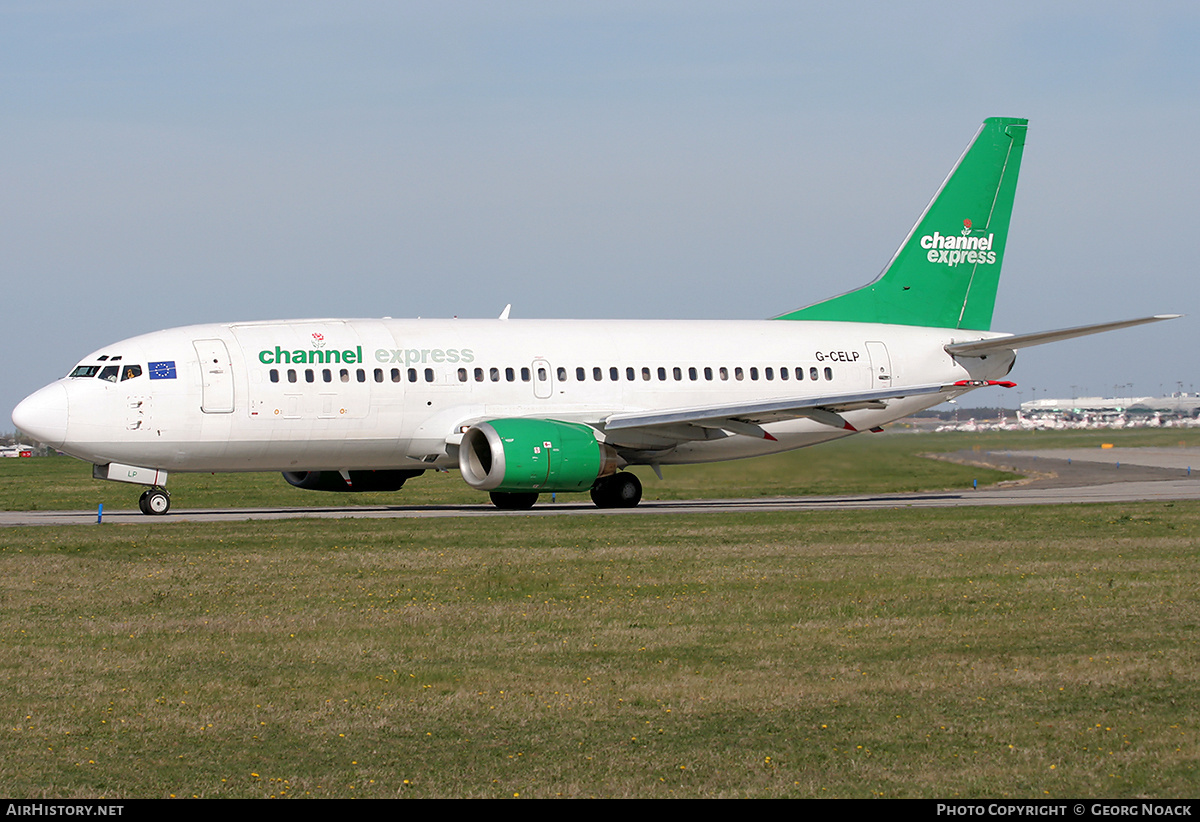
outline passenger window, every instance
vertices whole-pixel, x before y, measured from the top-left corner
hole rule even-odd
[[[401,370],[397,368],[392,368],[390,372],[391,381],[394,383],[398,383],[402,381],[402,377]]]
[[[425,380],[428,384],[434,382],[434,370],[431,368],[425,368],[424,373]]]
[[[619,380],[619,369],[616,367],[610,367],[609,372],[611,380],[615,382]]]
[[[782,367],[779,372],[781,380],[785,380],[785,381],[789,379],[789,372],[786,367]]]
[[[327,369],[322,369],[322,376],[323,382],[328,383],[332,382],[332,373],[330,369],[326,368]]]
[[[476,367],[474,370],[474,378],[476,382],[484,382],[484,372],[482,368]]]
[[[565,367],[559,366],[556,370],[557,379],[561,382],[567,380],[567,371]]]
[[[356,369],[356,373],[357,381],[361,383],[366,381],[366,377],[365,370],[360,368],[361,369]]]
[[[508,382],[515,382],[515,370],[511,367],[507,367],[505,370],[505,377]]]
[[[759,374],[757,367],[751,367],[749,371],[751,380],[758,380]]]
[[[414,368],[408,368],[407,371],[408,382],[417,382],[417,370]]]
[[[269,369],[269,378],[272,383],[279,383],[279,373],[278,369]]]
[[[811,367],[809,370],[809,376],[811,380],[816,381],[818,378],[818,369],[815,367]]]
[[[466,368],[458,368],[458,378],[460,382],[468,382],[468,372]]]
[[[527,367],[521,367],[521,380],[524,382],[529,382],[531,379],[531,370]]]
[[[142,370],[140,365],[129,365],[124,368],[122,377],[122,381],[135,378],[141,375]]]
[[[696,381],[698,378],[698,373],[696,367],[689,367],[688,371],[689,379],[692,381]]]
[[[735,367],[734,371],[734,375],[736,380],[740,381],[744,380],[744,373],[742,367]]]
[[[305,378],[307,383],[313,383],[315,380],[315,372],[311,369],[305,369]]]
[[[339,372],[339,378],[342,383],[347,383],[350,381],[350,377],[348,369],[342,368]]]
[[[287,378],[289,383],[296,383],[298,379],[297,373],[295,369],[288,369],[287,374]]]
[[[719,367],[719,376],[722,381],[726,381],[729,379],[729,375],[727,367]]]
[[[826,380],[832,380],[833,376],[832,369],[829,367],[824,367],[824,376]]]
[[[803,367],[795,367],[795,374],[796,380],[801,381],[804,379],[804,371]]]
[[[498,382],[500,379],[500,373],[498,367],[492,367],[489,371],[489,377],[492,382]]]
[[[713,378],[713,371],[711,367],[705,367],[703,370],[705,380],[710,382]]]
[[[770,381],[774,379],[774,373],[773,368],[769,367],[764,368],[764,375],[766,380]]]
[[[658,379],[661,381],[665,381],[667,377],[666,376],[666,369],[663,367],[658,367],[657,370]]]
[[[626,377],[628,381],[635,381],[635,369],[632,367],[626,367]]]
[[[603,377],[603,370],[599,367],[593,367],[593,379],[596,381],[602,381]]]
[[[382,368],[375,368],[373,373],[375,382],[380,383],[384,382],[384,372]]]

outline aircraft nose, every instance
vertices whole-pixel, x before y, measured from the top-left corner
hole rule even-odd
[[[58,382],[40,389],[22,401],[13,411],[12,420],[16,428],[33,438],[56,448],[62,447],[66,438],[68,415],[68,399],[65,387]]]

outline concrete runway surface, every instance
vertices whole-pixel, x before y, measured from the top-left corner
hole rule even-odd
[[[1200,498],[1200,448],[1093,448],[1037,451],[964,451],[937,457],[962,463],[1004,468],[1026,474],[1026,478],[977,490],[968,489],[923,493],[714,500],[645,501],[633,509],[597,509],[584,496],[570,495],[568,503],[540,503],[529,511],[501,511],[485,502],[470,505],[302,507],[246,509],[173,510],[163,517],[148,517],[135,510],[104,512],[104,524],[269,520],[299,518],[413,518],[580,515],[629,516],[661,514],[841,510],[903,508],[1194,500]],[[0,526],[95,524],[96,511],[36,512],[0,512]]]

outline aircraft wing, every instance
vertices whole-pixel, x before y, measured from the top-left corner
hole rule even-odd
[[[1113,322],[1019,335],[1011,335],[975,341],[949,344],[944,347],[947,352],[956,356],[977,357],[1099,333],[1144,324],[1177,318],[1183,315],[1175,314],[1168,314],[1123,321]]]
[[[669,439],[706,439],[705,430],[717,429],[768,439],[774,438],[760,426],[765,423],[807,417],[850,431],[857,430],[839,414],[859,408],[883,407],[887,400],[938,393],[960,387],[940,384],[931,384],[898,388],[885,388],[852,393],[821,395],[730,404],[613,414],[603,420],[602,426],[609,439],[620,441],[620,432],[631,432],[635,429]],[[692,427],[692,435],[688,435],[687,428]]]

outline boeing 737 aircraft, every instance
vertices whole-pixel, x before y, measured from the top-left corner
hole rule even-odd
[[[147,334],[102,347],[79,362],[67,376],[27,397],[12,413],[18,430],[94,465],[94,477],[148,486],[139,504],[145,514],[165,514],[171,505],[165,486],[169,472],[277,471],[299,488],[344,491],[395,490],[427,469],[457,468],[466,482],[503,508],[529,508],[543,492],[588,492],[599,507],[634,507],[642,496],[638,477],[622,468],[731,460],[800,448],[878,427],[985,385],[1004,385],[1019,348],[1170,318],[1166,315],[1017,336],[989,331],[1027,127],[1026,119],[990,118],[983,125],[878,279],[862,288],[765,321],[551,321],[489,320],[318,319],[189,326]]]

